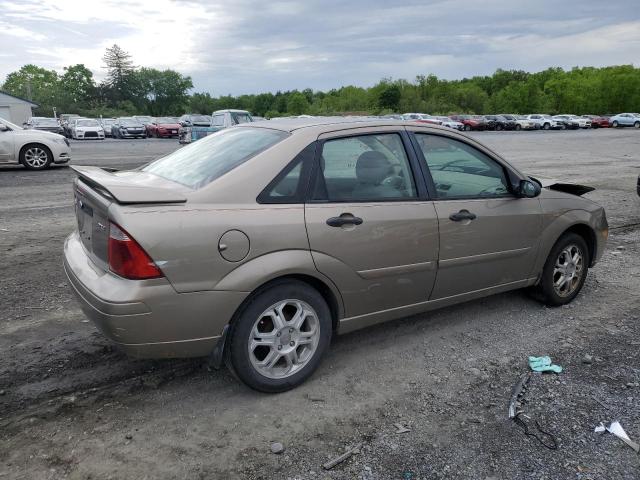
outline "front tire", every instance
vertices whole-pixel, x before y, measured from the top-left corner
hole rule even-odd
[[[465,125],[464,128],[465,131],[471,131],[471,126],[469,125]]]
[[[550,128],[550,124],[548,123],[544,123],[543,128],[545,130],[549,130]]]
[[[523,127],[519,124],[516,124],[515,129],[516,131],[520,131],[522,128]]]
[[[49,167],[53,160],[53,156],[50,150],[46,146],[38,144],[29,144],[21,149],[19,157],[20,162],[28,169],[33,170],[43,170]]]
[[[618,128],[619,124],[618,121],[614,121],[612,124],[613,129],[614,128]]]
[[[634,124],[634,128],[639,129],[640,129],[640,122],[638,121],[637,120]]]
[[[574,233],[567,233],[560,237],[551,250],[544,266],[541,279],[537,289],[541,301],[548,306],[560,306],[570,303],[578,294],[582,288],[586,279],[590,262],[588,246],[582,237]]]
[[[226,359],[227,364],[239,379],[255,390],[270,393],[282,392],[294,388],[309,378],[318,366],[330,343],[332,332],[332,322],[330,310],[324,298],[313,288],[302,282],[285,280],[273,284],[255,295],[232,322]]]

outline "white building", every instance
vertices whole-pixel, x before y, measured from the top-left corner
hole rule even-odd
[[[35,103],[9,94],[4,92],[0,91],[0,117],[13,123],[20,126],[30,118],[32,117],[32,109],[38,107],[39,105]]]

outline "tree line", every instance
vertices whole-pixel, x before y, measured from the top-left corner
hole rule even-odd
[[[40,105],[35,114],[51,117],[54,106],[58,113],[76,113],[92,117],[143,114],[155,116],[195,113],[209,114],[216,110],[230,108],[243,109],[268,118],[288,115],[379,114],[414,112],[449,115],[455,113],[551,113],[600,114],[640,111],[640,69],[630,65],[574,68],[570,70],[551,68],[533,73],[517,70],[498,70],[492,75],[451,80],[441,79],[434,75],[419,75],[413,80],[384,78],[371,87],[346,86],[324,92],[308,89],[234,96],[228,95],[215,97],[206,92],[189,94],[193,87],[192,79],[171,69],[163,70],[135,66],[129,54],[118,46],[107,49],[103,58],[107,74],[103,82],[97,84],[91,71],[82,64],[65,67],[62,74],[31,64],[9,74],[0,89],[14,95],[32,100]]]

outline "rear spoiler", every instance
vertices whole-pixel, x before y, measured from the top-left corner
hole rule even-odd
[[[116,172],[111,169],[107,169],[91,166],[70,166],[78,175],[80,179],[91,188],[121,204],[179,203],[184,203],[188,200],[180,190],[180,186],[174,183],[152,174],[141,171],[128,171]]]
[[[544,188],[551,190],[559,191],[577,196],[581,196],[585,194],[595,190],[594,187],[564,182],[559,181],[555,179],[546,178],[542,177],[529,177],[533,180],[540,184]]]

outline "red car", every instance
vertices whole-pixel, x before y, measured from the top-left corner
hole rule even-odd
[[[466,131],[477,130],[486,130],[488,126],[486,120],[482,116],[478,115],[454,115],[449,117],[459,122],[464,125],[463,129]]]
[[[599,127],[607,128],[610,126],[609,123],[609,117],[604,116],[590,115],[583,115],[584,118],[587,118],[591,120],[591,127],[594,128],[601,128]]]
[[[147,135],[151,137],[163,138],[178,137],[178,132],[180,128],[180,125],[177,118],[171,117],[158,117],[150,123],[146,125]]]

